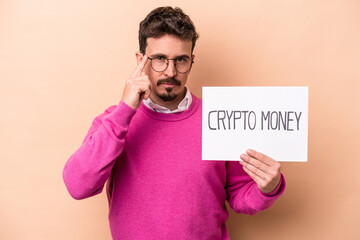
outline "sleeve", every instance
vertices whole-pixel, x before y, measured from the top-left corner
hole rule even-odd
[[[235,212],[240,213],[246,214],[253,215],[270,207],[283,193],[285,189],[285,179],[283,175],[281,175],[281,179],[279,185],[274,191],[269,194],[265,194],[260,191],[257,185],[248,174],[244,171],[242,167],[237,161],[232,162],[228,161],[230,162],[226,162],[226,172],[227,170],[226,184],[225,188],[227,193],[227,199],[231,207]]]
[[[101,193],[105,183],[110,176],[116,159],[122,153],[125,143],[125,138],[130,122],[136,111],[121,101],[117,106],[112,106],[94,119],[92,125],[79,149],[74,153],[70,157],[66,163],[63,172],[63,179],[68,190],[71,196],[76,199],[83,199]]]

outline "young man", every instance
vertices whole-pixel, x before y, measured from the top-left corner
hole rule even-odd
[[[194,25],[188,16],[179,8],[163,7],[154,10],[141,22],[139,33],[140,52],[136,53],[137,67],[125,85],[121,101],[118,105],[109,107],[105,112],[96,117],[80,148],[71,156],[65,166],[63,176],[69,192],[76,199],[83,199],[100,193],[107,180],[107,192],[109,203],[109,217],[111,232],[114,239],[216,239],[223,240],[229,238],[225,223],[229,216],[224,202],[228,200],[230,205],[237,213],[254,214],[271,206],[284,190],[285,182],[280,172],[280,164],[267,156],[252,150],[240,156],[241,162],[201,161],[201,100],[195,96],[185,87],[194,59],[193,51],[197,37]]]

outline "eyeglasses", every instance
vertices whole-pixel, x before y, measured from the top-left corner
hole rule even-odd
[[[152,69],[157,72],[162,72],[166,70],[169,64],[169,60],[173,60],[176,71],[181,74],[184,74],[190,71],[191,68],[194,61],[191,60],[187,57],[179,57],[172,59],[165,58],[164,56],[156,56],[152,58],[149,57],[147,58],[151,60],[150,66],[151,64]]]

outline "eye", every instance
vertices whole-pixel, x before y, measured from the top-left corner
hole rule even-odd
[[[182,57],[178,57],[176,60],[176,62],[185,62],[188,60],[186,58]]]
[[[159,61],[163,61],[164,59],[164,57],[162,56],[156,56],[155,59]]]

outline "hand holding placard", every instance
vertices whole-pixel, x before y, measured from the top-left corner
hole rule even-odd
[[[256,182],[261,192],[265,193],[269,193],[273,191],[277,187],[280,182],[281,176],[281,166],[278,162],[263,154],[253,150],[248,149],[246,152],[247,154],[243,154],[239,157],[244,161],[240,161],[240,163],[243,167],[244,171]]]

